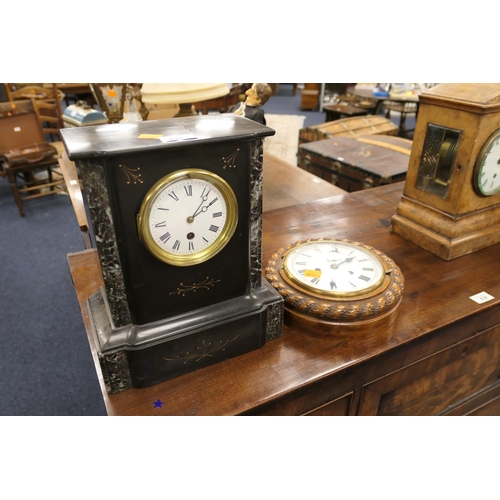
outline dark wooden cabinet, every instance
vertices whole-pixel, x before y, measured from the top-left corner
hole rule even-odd
[[[320,96],[321,84],[315,83],[306,83],[301,93],[301,101],[300,110],[314,110],[318,109]]]
[[[366,189],[405,180],[412,146],[412,142],[406,139],[389,136],[364,136],[359,138],[345,137],[338,137],[306,143],[299,146],[298,155],[298,166],[303,169],[349,192]]]
[[[286,326],[283,336],[254,351],[146,389],[133,389],[117,394],[103,394],[109,415],[308,415],[312,416],[373,415],[500,415],[500,246],[496,245],[450,261],[444,261],[390,231],[390,222],[402,193],[403,183],[397,183],[266,212],[263,221],[263,258],[266,263],[273,252],[289,243],[309,237],[335,237],[359,241],[377,248],[396,261],[405,278],[405,289],[396,320],[390,327],[382,331],[372,329],[356,335],[340,334],[328,339],[312,337],[307,329],[297,331]],[[71,265],[84,319],[86,315],[84,299],[99,283],[91,250],[84,255],[75,254]],[[479,304],[469,297],[485,291],[495,298]],[[165,403],[159,408],[152,404],[159,399]]]

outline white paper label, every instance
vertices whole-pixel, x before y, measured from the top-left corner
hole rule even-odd
[[[479,304],[481,304],[493,299],[494,299],[494,297],[484,291],[470,297],[469,298]]]
[[[196,136],[190,133],[185,133],[185,134],[173,136],[166,136],[159,139],[163,142],[176,142],[181,141],[192,140],[197,138]]]

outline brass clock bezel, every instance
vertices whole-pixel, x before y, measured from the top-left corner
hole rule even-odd
[[[319,297],[323,297],[327,298],[331,297],[340,298],[346,297],[347,298],[358,296],[364,296],[379,288],[384,281],[387,270],[383,260],[367,246],[360,243],[342,240],[332,239],[321,239],[323,240],[303,242],[292,246],[286,251],[283,257],[283,261],[281,270],[286,276],[297,288],[302,289],[307,292],[312,293]],[[355,291],[349,292],[339,292],[324,290],[300,281],[289,269],[288,263],[291,253],[299,247],[313,244],[332,243],[334,242],[353,247],[372,256],[380,265],[382,272],[380,278],[374,283],[368,287],[363,288],[360,292]]]
[[[484,192],[481,186],[480,182],[480,178],[483,166],[487,155],[492,145],[496,140],[500,138],[500,127],[489,137],[482,147],[477,157],[475,164],[473,177],[474,181],[474,188],[477,194],[483,197],[487,197],[495,195],[500,193],[500,184],[493,192]]]
[[[186,168],[171,173],[163,177],[154,184],[143,199],[137,218],[137,223],[139,238],[154,257],[165,263],[176,266],[191,266],[205,262],[220,252],[230,240],[236,229],[238,221],[238,204],[236,196],[230,185],[221,177],[210,171],[197,168]],[[179,255],[171,253],[159,246],[152,236],[149,225],[149,219],[153,203],[159,194],[170,185],[184,178],[192,178],[201,179],[211,184],[221,192],[226,206],[226,221],[222,230],[214,242],[207,247],[197,252],[186,255]]]

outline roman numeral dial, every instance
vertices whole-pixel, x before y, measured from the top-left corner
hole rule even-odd
[[[143,201],[138,218],[139,235],[148,250],[156,257],[169,264],[181,266],[193,265],[206,261],[222,250],[234,233],[237,223],[238,210],[236,196],[228,183],[220,177],[206,170],[187,168],[168,175],[156,183],[150,190]]]
[[[301,244],[291,250],[287,255],[283,264],[283,269],[286,274],[293,282],[307,290],[326,295],[338,296],[365,293],[379,286],[385,275],[384,267],[377,255],[362,246],[339,240],[325,240]]]
[[[378,250],[362,243],[332,238],[310,238],[306,240],[297,241],[275,251],[264,269],[264,275],[268,281],[283,297],[286,311],[285,318],[286,324],[298,332],[321,338],[350,339],[352,334],[371,333],[375,331],[384,331],[396,319],[392,314],[400,304],[404,287],[404,278],[399,268],[392,259]],[[385,321],[380,326],[374,327],[374,321]]]

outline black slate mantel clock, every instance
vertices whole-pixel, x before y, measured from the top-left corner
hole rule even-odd
[[[272,129],[233,114],[222,114],[145,122],[109,124],[100,126],[64,129],[61,134],[70,159],[75,161],[80,172],[105,286],[89,299],[88,305],[106,387],[109,393],[152,385],[261,347],[269,340],[279,337],[283,330],[283,300],[261,275],[262,161],[263,139],[275,133]]]

